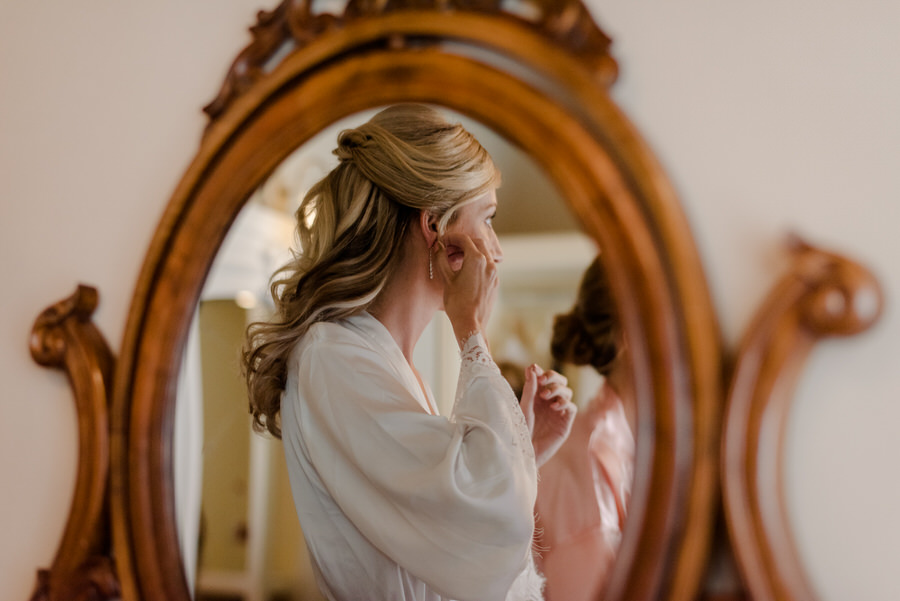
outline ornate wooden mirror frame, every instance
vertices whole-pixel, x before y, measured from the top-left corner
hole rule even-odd
[[[259,13],[251,44],[237,57],[218,97],[205,109],[212,119],[196,156],[175,191],[152,242],[133,299],[120,356],[116,364],[90,320],[97,295],[88,288],[46,311],[36,325],[32,348],[37,360],[66,369],[73,382],[80,413],[81,467],[70,522],[52,569],[41,572],[35,597],[60,599],[86,595],[174,601],[191,599],[181,562],[175,523],[172,444],[175,386],[189,323],[217,249],[248,196],[289,153],[328,124],[361,110],[407,100],[438,104],[480,120],[529,153],[553,179],[584,228],[601,246],[624,324],[634,370],[639,418],[636,476],[630,513],[607,599],[694,599],[705,571],[718,499],[722,353],[715,318],[698,255],[675,194],[647,146],[607,93],[617,67],[608,53],[609,41],[578,1],[545,0],[508,4],[458,0],[350,0],[341,14],[313,13],[310,0],[286,0],[273,11]],[[758,370],[734,385],[734,397],[757,389]],[[807,343],[828,332],[810,330],[795,322]],[[764,366],[767,377],[780,372],[778,359]],[[752,448],[740,438],[737,452]],[[743,420],[732,427],[745,434]]]

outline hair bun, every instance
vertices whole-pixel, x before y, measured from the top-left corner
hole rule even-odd
[[[580,365],[590,364],[591,353],[591,341],[586,331],[585,324],[579,315],[573,311],[565,314],[557,315],[554,321],[553,332],[551,343],[551,354],[558,361]]]
[[[606,374],[619,355],[619,348],[611,319],[601,319],[605,316],[595,317],[597,323],[586,320],[577,309],[572,312],[556,316],[554,323],[551,344],[551,354],[555,360],[576,365],[590,365],[602,374]]]
[[[366,134],[356,129],[349,129],[341,132],[338,138],[338,147],[334,150],[334,154],[342,161],[351,160],[357,150],[365,147],[372,139],[371,135]]]

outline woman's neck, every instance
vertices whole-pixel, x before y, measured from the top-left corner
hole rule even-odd
[[[440,306],[440,299],[430,281],[416,274],[414,269],[406,269],[400,268],[386,283],[384,288],[369,307],[367,311],[382,323],[394,339],[407,361],[412,365],[412,355],[418,340]]]

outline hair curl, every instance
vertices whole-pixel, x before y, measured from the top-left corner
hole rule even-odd
[[[281,437],[280,417],[281,395],[286,385],[288,357],[297,342],[315,322],[339,320],[363,311],[372,303],[396,268],[408,230],[422,210],[438,217],[438,231],[443,232],[458,210],[500,184],[500,175],[485,149],[459,124],[448,123],[438,111],[424,105],[406,104],[386,108],[360,127],[341,131],[335,152],[340,164],[308,191],[295,214],[299,247],[292,260],[273,275],[270,290],[276,311],[271,321],[250,324],[241,358],[254,428]]]
[[[586,270],[582,278],[575,304],[569,312],[555,316],[551,344],[551,354],[556,361],[580,365],[590,365],[600,373],[605,375],[610,372],[621,352],[621,332],[609,283],[598,256]]]

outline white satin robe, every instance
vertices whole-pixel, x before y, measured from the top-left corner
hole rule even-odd
[[[366,312],[338,323],[316,323],[297,345],[289,360],[287,386],[282,401],[282,433],[292,491],[320,588],[328,598],[337,601],[535,601],[541,599],[542,579],[535,571],[531,553],[536,492],[536,469],[530,436],[516,398],[489,355],[481,335],[472,336],[466,344],[452,417],[440,416],[429,390],[426,394],[386,327]]]

